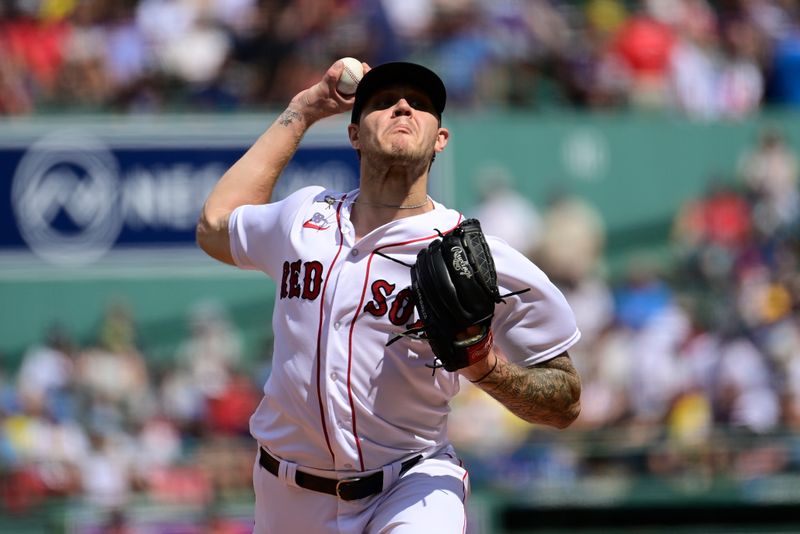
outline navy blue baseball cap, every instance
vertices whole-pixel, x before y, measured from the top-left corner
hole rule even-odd
[[[359,83],[355,95],[355,100],[351,116],[351,123],[358,123],[364,106],[372,95],[384,88],[397,85],[408,85],[419,89],[429,97],[440,119],[444,110],[446,102],[446,90],[443,82],[433,71],[421,65],[407,62],[390,62],[375,67],[368,71]]]

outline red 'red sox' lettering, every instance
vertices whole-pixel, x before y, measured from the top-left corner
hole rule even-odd
[[[318,261],[303,262],[299,259],[293,262],[284,261],[280,291],[280,299],[291,298],[297,298],[301,297],[307,300],[314,300],[319,296],[322,285],[323,268],[322,264]],[[303,270],[302,287],[300,277],[301,267]]]
[[[308,300],[314,300],[320,293],[322,285],[322,275],[323,265],[318,261],[305,262],[305,271],[302,298]]]
[[[386,301],[386,297],[392,294],[396,286],[395,284],[391,284],[385,280],[376,280],[371,287],[374,300],[370,301],[364,308],[364,311],[378,317],[385,315],[389,309]]]
[[[404,326],[410,319],[414,312],[414,302],[412,296],[412,292],[410,288],[405,288],[398,293],[398,294],[390,309],[389,316],[390,321],[395,325],[400,326]]]
[[[304,262],[299,259],[293,262],[285,261],[283,264],[280,288],[280,299],[301,298],[305,300],[314,300],[320,295],[323,282],[323,264],[318,261],[312,261]],[[396,326],[406,326],[415,311],[411,289],[407,287],[398,292],[390,306],[389,299],[394,293],[396,285],[380,278],[371,284],[372,298],[362,310],[376,317],[382,317],[388,315],[389,320]]]
[[[414,312],[412,294],[410,288],[404,288],[397,295],[389,308],[387,302],[387,298],[392,295],[397,285],[389,283],[385,280],[376,280],[371,287],[373,299],[365,305],[364,311],[369,313],[376,317],[380,317],[388,313],[390,321],[397,326],[404,326],[408,321]]]

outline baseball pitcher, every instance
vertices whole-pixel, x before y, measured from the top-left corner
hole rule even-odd
[[[447,438],[448,405],[464,376],[525,421],[562,428],[572,423],[580,412],[580,380],[567,352],[581,337],[572,312],[562,295],[539,268],[500,239],[484,235],[479,223],[427,196],[428,174],[435,154],[446,149],[450,133],[441,125],[447,92],[438,75],[421,65],[391,62],[370,69],[368,65],[354,95],[346,96],[335,90],[344,65],[337,60],[317,84],[297,94],[277,120],[225,174],[206,200],[197,229],[198,244],[211,256],[230,265],[265,272],[277,285],[273,322],[275,340],[272,372],[250,426],[258,445],[253,474],[255,496],[255,533],[463,533],[466,529],[465,503],[469,493],[468,473]],[[321,118],[351,111],[347,135],[360,160],[359,188],[349,193],[306,186],[278,202],[270,202],[274,185],[308,129]]]

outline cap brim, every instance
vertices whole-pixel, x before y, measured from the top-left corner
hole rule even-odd
[[[371,96],[382,88],[398,85],[412,86],[424,92],[430,99],[439,117],[443,114],[446,102],[446,90],[443,82],[433,71],[419,64],[404,62],[394,62],[383,64],[369,70],[359,83],[355,95],[355,101],[351,116],[351,123],[358,123],[364,106]]]

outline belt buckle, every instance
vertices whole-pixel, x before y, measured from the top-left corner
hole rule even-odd
[[[352,477],[354,478],[349,478],[338,480],[335,488],[337,497],[347,501],[354,500],[358,498],[351,495],[347,495],[347,489],[354,486],[357,483],[362,480],[362,477]]]

